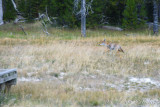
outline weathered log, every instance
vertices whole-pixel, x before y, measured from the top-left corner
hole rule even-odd
[[[102,26],[103,29],[114,30],[118,31],[122,31],[123,29],[119,27],[109,26]]]

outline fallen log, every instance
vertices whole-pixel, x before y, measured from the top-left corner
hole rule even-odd
[[[103,29],[111,30],[122,31],[123,29],[119,27],[109,26],[102,26]]]

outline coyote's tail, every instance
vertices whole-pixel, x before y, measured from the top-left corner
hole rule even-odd
[[[123,49],[121,48],[117,50],[120,52],[123,52],[124,53]]]

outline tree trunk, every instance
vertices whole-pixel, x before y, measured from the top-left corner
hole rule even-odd
[[[85,3],[86,5],[85,0],[81,0],[81,36],[86,37],[86,12]]]
[[[153,18],[154,16],[153,20],[154,18],[153,29],[154,35],[158,35],[158,4],[156,0],[153,0],[153,9],[154,7],[153,12]]]
[[[160,0],[159,0],[158,5],[158,18],[160,18]]]
[[[3,19],[3,9],[2,0],[0,0],[0,25],[4,24]]]
[[[17,11],[18,14],[19,12],[15,3],[14,0],[11,0],[15,10]]]

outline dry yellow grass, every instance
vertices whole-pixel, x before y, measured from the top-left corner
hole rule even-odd
[[[42,34],[38,37],[33,34],[26,38],[20,38],[21,35],[15,34],[16,37],[13,38],[9,37],[0,37],[0,60],[1,58],[0,67],[3,68],[17,68],[19,77],[18,78],[18,83],[16,86],[12,87],[11,94],[15,96],[6,103],[4,103],[4,106],[24,107],[28,107],[65,106],[104,106],[108,105],[113,106],[148,106],[152,105],[157,106],[160,104],[160,92],[159,87],[151,83],[134,83],[130,81],[130,77],[141,78],[151,78],[152,80],[160,82],[159,75],[160,77],[160,38],[142,35],[133,36],[129,37],[123,36],[121,32],[120,33],[121,36],[110,36],[106,34],[102,35],[104,31],[99,31],[99,33],[97,29],[96,34],[95,31],[88,31],[89,35],[94,34],[99,36],[94,36],[86,38],[81,38],[77,37],[70,40],[60,37],[53,37],[53,36],[47,37]],[[107,52],[105,47],[98,46],[99,41],[103,40],[105,37],[108,42],[115,42],[121,45],[125,52],[118,55],[114,52]],[[52,31],[53,35],[59,34],[64,36],[69,34],[73,35],[77,34],[77,32],[61,30]],[[117,31],[114,35],[118,35]]]

